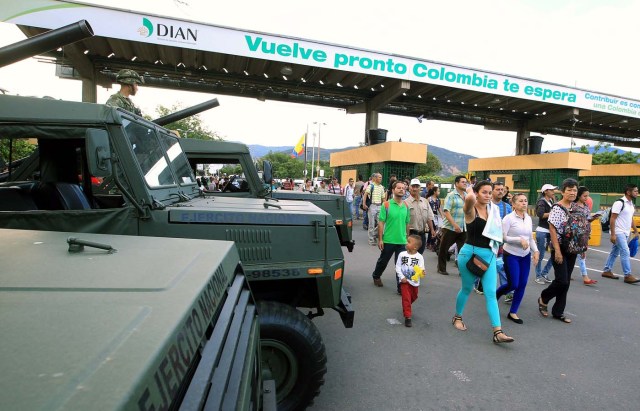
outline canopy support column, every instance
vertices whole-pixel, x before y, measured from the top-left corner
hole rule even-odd
[[[369,130],[378,129],[378,115],[379,115],[378,111],[374,110],[367,109],[365,116],[365,141],[364,139],[366,145],[370,145],[369,138]]]
[[[526,121],[519,125],[517,132],[516,147],[516,155],[523,155],[527,154],[527,139],[530,135],[530,132],[528,128],[527,122]]]

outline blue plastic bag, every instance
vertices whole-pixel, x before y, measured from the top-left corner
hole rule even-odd
[[[638,251],[638,236],[634,236],[634,237],[629,243],[629,247],[630,255],[631,257],[635,257]]]

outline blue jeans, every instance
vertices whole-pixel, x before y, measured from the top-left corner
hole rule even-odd
[[[354,211],[352,214],[352,218],[354,215],[356,218],[360,218],[360,205],[362,201],[362,197],[360,196],[355,196],[354,199],[353,203]]]
[[[347,208],[349,209],[350,215],[352,219],[353,217],[353,212],[352,205],[353,207],[353,202],[350,202],[346,201]]]
[[[550,233],[536,231],[536,243],[540,254],[538,262],[535,268],[536,274],[536,278],[539,278],[543,276],[547,276],[553,264],[551,257],[547,262],[543,269],[542,266],[547,246],[550,242]]]
[[[613,246],[608,258],[605,264],[604,271],[612,271],[613,266],[618,255],[620,255],[621,264],[624,276],[627,276],[631,274],[630,254],[628,244],[628,233],[619,233],[615,235],[616,239],[616,242]]]
[[[579,253],[577,256],[577,259],[580,270],[582,277],[587,276],[586,259],[586,254],[584,260]]]

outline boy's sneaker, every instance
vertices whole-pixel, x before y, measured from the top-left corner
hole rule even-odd
[[[405,326],[408,327],[412,327],[412,322],[411,318],[405,318]]]
[[[476,287],[474,287],[474,292],[479,295],[483,295],[484,294],[482,290]]]
[[[513,300],[513,294],[507,294],[506,296],[505,294],[504,303],[507,304],[511,304]]]
[[[552,283],[552,280],[547,276],[549,275],[543,275],[542,277],[545,283]]]
[[[536,276],[535,283],[543,285],[545,284],[545,281],[543,277],[537,277]]]

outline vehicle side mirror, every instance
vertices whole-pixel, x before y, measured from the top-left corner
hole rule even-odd
[[[264,162],[263,160],[263,181],[268,184],[271,184],[273,178],[272,169],[272,165],[269,161],[265,160]]]
[[[107,177],[112,174],[111,155],[108,133],[106,130],[98,129],[87,129],[86,134],[86,148],[89,172],[92,176],[99,177]]]

